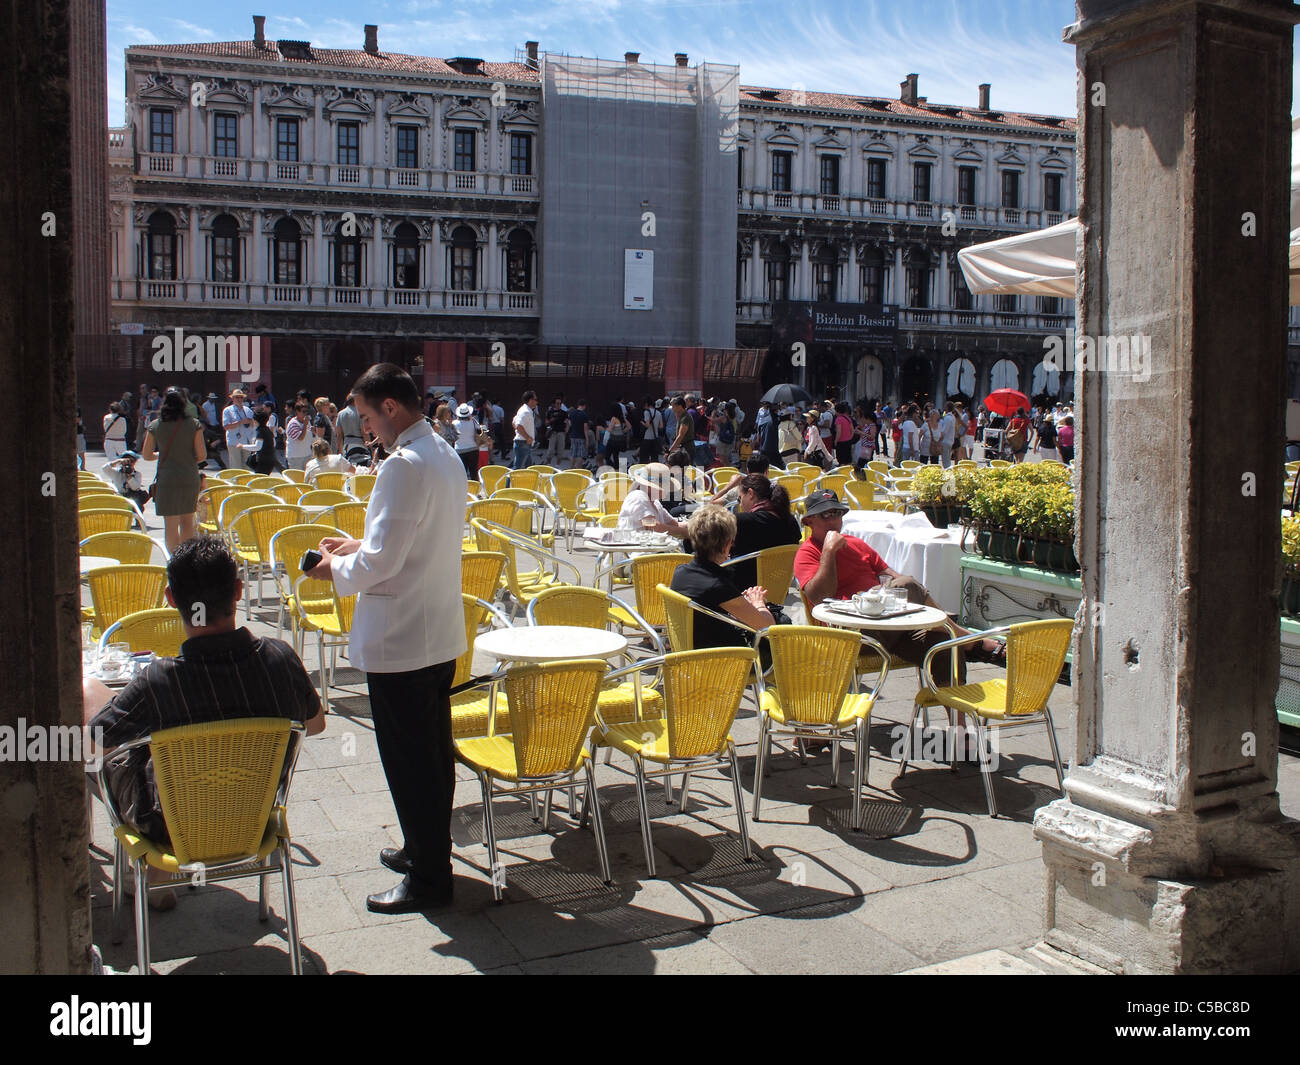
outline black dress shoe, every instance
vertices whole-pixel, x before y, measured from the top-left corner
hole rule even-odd
[[[367,901],[367,909],[373,912],[385,914],[399,914],[445,907],[452,902],[453,892],[450,885],[440,891],[419,891],[414,885],[409,875],[389,891],[368,896]]]
[[[383,865],[393,871],[403,875],[408,874],[411,870],[410,862],[403,849],[389,847],[381,849],[379,858]]]

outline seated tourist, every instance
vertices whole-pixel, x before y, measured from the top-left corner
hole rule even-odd
[[[773,547],[799,544],[802,532],[792,510],[787,491],[761,474],[750,473],[741,480],[738,487],[740,512],[736,514],[737,532],[730,556],[736,558]],[[734,579],[742,588],[757,584],[757,561],[751,560],[737,564],[733,569]],[[773,602],[779,604],[784,601],[787,589],[768,589]]]
[[[649,464],[635,475],[633,481],[637,487],[628,492],[619,511],[618,528],[628,530],[645,530],[669,533],[680,538],[687,535],[687,527],[671,515],[662,502],[668,493],[680,493],[680,484],[672,475],[671,469],[664,463],[655,462]]]
[[[735,474],[725,485],[720,486],[709,502],[731,508],[739,501],[741,481],[750,474],[768,475],[771,464],[769,459],[761,453],[754,453],[746,461],[746,472],[742,474]]]
[[[187,637],[177,658],[158,658],[118,693],[89,676],[83,683],[83,700],[90,729],[101,729],[108,784],[124,817],[150,839],[166,847],[170,841],[154,783],[148,747],[141,747],[113,756],[114,749],[163,729],[214,721],[256,717],[281,717],[305,723],[308,736],[322,732],[325,726],[319,696],[300,659],[288,644],[276,639],[256,637],[246,628],[236,626],[236,612],[242,589],[235,560],[221,539],[201,536],[181,543],[168,560],[165,597],[180,612]],[[168,892],[151,897],[151,905],[169,909],[175,902]]]
[[[349,474],[355,472],[354,466],[342,455],[333,453],[328,442],[321,437],[312,442],[313,457],[306,465],[304,472],[306,483],[315,484],[317,476],[324,472],[340,472]]]
[[[774,624],[773,616],[766,606],[767,592],[760,587],[739,588],[735,582],[735,574],[722,566],[730,556],[737,532],[736,518],[726,509],[707,503],[690,518],[687,530],[694,549],[694,560],[677,567],[669,587],[700,605],[732,617],[755,631]],[[693,617],[693,642],[695,648],[735,646],[752,646],[752,634],[719,620],[697,613]]]
[[[909,603],[920,603],[941,609],[917,579],[891,570],[877,552],[862,540],[842,532],[842,518],[849,508],[831,490],[818,490],[806,496],[803,524],[811,531],[795,557],[794,574],[809,604],[816,604],[827,598],[847,599],[856,593],[869,590],[881,584],[907,589]],[[945,628],[894,632],[875,631],[871,633],[890,653],[914,664],[921,664],[929,647],[957,636],[967,635],[969,631],[953,624],[951,634]],[[999,646],[994,640],[958,650],[957,683],[965,683],[965,667],[962,652],[973,661],[993,661]],[[941,654],[933,662],[933,676],[940,685],[949,684],[949,655]]]

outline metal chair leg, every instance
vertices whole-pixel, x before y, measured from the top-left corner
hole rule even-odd
[[[121,942],[124,934],[125,884],[128,873],[126,856],[120,842],[115,839],[113,857],[113,882],[111,932],[111,941],[115,944]]]
[[[679,811],[684,813],[687,808],[689,796],[690,778],[689,772],[684,772],[679,795]]]
[[[258,915],[259,922],[266,922],[269,917],[269,907],[267,895],[267,875],[262,875],[258,877],[259,882]],[[269,857],[262,862],[263,868],[270,868],[270,861]]]
[[[302,975],[302,962],[297,919],[296,898],[292,875],[289,841],[282,839],[280,843],[280,858],[282,869],[282,880],[285,903],[287,932],[289,943],[292,971],[293,975]]]
[[[317,634],[318,638],[319,669],[321,685],[322,710],[325,715],[330,712],[329,701],[329,685],[326,667],[324,640],[323,633],[318,630]]]
[[[928,723],[928,710],[920,704],[914,704],[914,714],[904,739],[903,757],[900,763],[899,776],[905,773],[910,760],[910,753],[915,733],[916,722],[922,711],[926,709],[926,719]]]
[[[486,774],[481,774],[483,801],[484,834],[489,854],[489,873],[495,902],[500,902],[505,879],[504,868],[499,865],[497,845],[491,800],[491,780]]]
[[[738,761],[734,743],[729,742],[733,787],[735,799],[735,806],[744,857],[748,862],[753,860],[752,848],[745,817],[743,792],[741,787]]]
[[[865,719],[859,719],[855,732],[855,739],[853,785],[853,803],[852,826],[854,831],[861,831],[863,816],[862,789],[865,784],[867,775],[866,767],[869,763],[869,749],[867,739],[868,732]]]
[[[137,949],[137,962],[139,975],[150,975],[150,952],[148,918],[148,870],[145,860],[142,858],[135,861],[135,914]]]
[[[754,794],[752,816],[754,823],[760,822],[760,811],[763,780],[770,742],[769,729],[769,719],[766,714],[760,713],[759,736],[755,764],[755,769],[753,790]]]
[[[838,787],[840,779],[840,751],[841,745],[833,740],[831,745],[832,755],[831,782],[833,787]]]
[[[543,806],[543,830],[549,833],[552,807],[553,790],[549,789],[545,792]]]
[[[645,775],[643,762],[640,756],[634,756],[634,763],[636,775],[638,800],[640,808],[640,816],[644,848],[649,877],[654,877],[656,872],[647,795],[647,783]]]
[[[1064,795],[1063,780],[1063,769],[1053,719],[1050,711],[1046,706],[1042,709],[1046,719],[1048,736],[1053,756],[1055,769],[1058,780],[1058,790]]]
[[[990,817],[997,818],[997,809],[992,782],[992,772],[991,761],[986,754],[985,738],[988,728],[977,722],[976,728],[977,746],[980,763],[981,775],[989,810]]]
[[[603,881],[607,886],[613,882],[600,807],[599,796],[595,778],[593,760],[587,759],[584,764],[588,785],[584,802],[584,808],[589,805],[592,811],[593,824]]]

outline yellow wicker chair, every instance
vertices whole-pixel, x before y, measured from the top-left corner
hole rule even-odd
[[[281,477],[269,475],[259,475],[243,483],[243,487],[250,490],[274,492],[275,489],[286,483]]]
[[[560,471],[556,467],[546,464],[532,464],[527,467],[528,470],[537,471],[545,477],[548,477]]]
[[[282,471],[284,478],[291,482],[302,485],[306,483],[305,471],[297,468],[290,468]]]
[[[789,474],[778,474],[770,479],[774,486],[779,485],[785,489],[792,502],[802,498],[807,492],[807,483],[800,476]]]
[[[1051,619],[996,628],[936,644],[927,653],[922,668],[923,689],[917,695],[913,721],[926,708],[939,705],[973,719],[981,765],[981,775],[991,818],[998,816],[992,781],[989,730],[1035,722],[1045,722],[1059,787],[1063,794],[1063,771],[1054,725],[1048,702],[1068,653],[1073,627],[1072,619]],[[949,687],[936,687],[929,669],[934,656],[941,651],[993,637],[1006,638],[1006,677]],[[899,775],[906,770],[908,759],[905,752]]]
[[[538,539],[545,546],[553,548],[556,532],[559,525],[559,512],[554,502],[540,491],[512,486],[498,489],[492,496],[492,500],[511,500],[519,504],[519,512],[511,526]]]
[[[79,500],[83,500],[90,496],[106,495],[117,498],[116,490],[105,482],[95,479],[91,481],[79,482],[78,487]]]
[[[298,623],[304,630],[316,632],[319,661],[320,691],[324,712],[329,713],[329,689],[333,676],[338,648],[348,646],[357,595],[339,596],[334,582],[323,582],[301,575],[293,585],[293,600],[298,616]],[[323,583],[328,585],[330,604],[329,610],[312,611],[312,596],[317,595],[316,588]],[[328,660],[325,653],[327,647],[332,651]]]
[[[491,494],[495,495],[504,487],[529,490],[535,492],[541,491],[543,487],[543,474],[537,470],[530,468],[511,470],[505,480],[504,484],[497,487]]]
[[[741,471],[736,467],[732,466],[721,466],[713,469],[710,473],[712,479],[714,491],[721,491],[730,481],[734,477],[739,476]]]
[[[132,531],[102,533],[93,535],[81,541],[78,552],[84,556],[112,558],[123,564],[150,564],[157,544],[148,536],[142,533]]]
[[[597,701],[607,668],[603,660],[579,659],[516,667],[506,671],[504,682],[513,732],[510,736],[492,735],[455,741],[456,757],[479,776],[483,797],[484,832],[488,848],[494,900],[500,901],[506,873],[499,861],[492,805],[494,794],[534,795],[573,787],[584,773],[588,789],[582,818],[593,811],[598,853],[603,881],[612,883],[593,762],[584,744],[595,720]],[[498,788],[497,781],[511,786]]]
[[[364,539],[364,534],[367,509],[366,503],[361,501],[351,501],[334,505],[328,513],[335,527],[341,529],[348,538],[355,539]]]
[[[878,655],[887,660],[885,650],[873,639],[853,631],[814,626],[773,626],[766,632],[772,655],[772,682],[766,684],[761,676],[758,683],[760,715],[757,757],[755,765],[753,820],[759,822],[763,778],[774,735],[784,735],[799,740],[824,740],[832,744],[832,785],[838,785],[840,744],[851,741],[855,750],[852,825],[856,832],[862,824],[861,788],[867,783],[870,754],[868,740],[869,716],[888,675],[888,665],[882,666],[874,687],[869,693],[858,693],[857,662],[863,641],[874,646]]]
[[[277,505],[284,505],[277,497],[266,492],[251,492],[240,489],[226,496],[217,509],[216,527],[219,535],[225,540],[233,552],[237,547],[231,532],[231,527],[240,514],[254,506]]]
[[[372,493],[378,474],[368,473],[355,473],[350,478],[347,490],[358,500],[367,501]]]
[[[499,689],[499,680],[505,675],[501,672],[470,688],[452,694],[450,698],[453,739],[505,734],[511,732],[508,699]],[[492,627],[510,627],[510,620],[487,600],[462,592],[467,651],[457,658],[452,689],[467,684],[472,678],[472,663],[476,638],[481,627],[487,622]],[[489,726],[489,712],[494,712],[495,722]]]
[[[989,463],[990,468],[1006,468],[1015,465],[1010,460],[998,459],[992,459]]]
[[[500,487],[504,486],[505,480],[512,471],[507,467],[496,464],[489,464],[479,468],[479,480],[484,496],[489,496]]]
[[[635,721],[615,725],[598,717],[592,747],[609,746],[629,756],[634,763],[644,849],[649,876],[657,875],[647,795],[647,779],[684,774],[679,811],[688,803],[689,774],[714,769],[729,771],[733,784],[739,831],[746,860],[753,858],[746,822],[740,776],[731,729],[745,689],[754,674],[757,660],[753,651],[745,648],[715,648],[675,653],[641,663],[642,668],[658,663],[663,669],[663,718],[647,719],[638,707]],[[661,768],[649,771],[647,763]]]
[[[83,540],[96,534],[110,532],[124,532],[129,530],[135,519],[134,515],[131,511],[112,508],[84,508],[79,511],[79,537]]]
[[[300,591],[305,597],[300,611],[295,589],[303,575],[300,565],[304,552],[318,549],[320,541],[328,536],[342,536],[342,530],[318,523],[303,523],[282,528],[270,537],[268,558],[280,605],[277,621],[277,638],[282,637],[285,617],[289,620],[293,647],[302,656],[302,633],[316,630],[310,619],[316,614],[329,614],[333,609],[331,582],[320,580],[307,580]]]
[[[314,489],[301,496],[298,502],[300,506],[333,506],[340,504],[355,502],[354,498],[340,489]],[[337,474],[341,477],[345,475]]]
[[[867,511],[880,510],[888,510],[890,505],[887,500],[879,500],[875,499],[876,483],[874,478],[868,480],[847,482],[845,486],[845,501],[851,504],[855,509]]]
[[[657,591],[658,584],[669,584],[677,568],[691,561],[693,556],[678,552],[654,552],[623,559],[595,571],[591,584],[598,588],[604,580],[611,589],[614,584],[630,584],[633,590],[636,612],[658,632],[663,633],[666,622],[662,602]],[[625,626],[635,624],[621,604],[614,611],[615,619]]]
[[[694,650],[694,620],[692,615],[697,613],[724,622],[753,637],[756,645],[759,638],[770,630],[755,630],[729,615],[709,609],[672,590],[668,585],[662,584],[657,588],[664,606],[669,647],[675,652]]]
[[[913,481],[911,477],[901,477],[894,480],[892,484],[893,493],[900,493],[893,496],[890,504],[897,513],[906,513],[910,496]]]
[[[890,669],[903,669],[912,668],[914,663],[896,655],[888,654],[883,658],[877,651],[865,645],[860,651],[857,668],[859,674],[878,674],[885,665]],[[800,600],[804,610],[805,624],[814,627],[824,625],[812,616],[812,605],[801,588],[799,592]],[[921,679],[920,666],[916,665],[918,684]]]
[[[336,471],[324,471],[316,474],[312,481],[316,490],[336,491],[346,494],[345,490],[350,474]]]
[[[908,470],[914,470],[919,468],[924,464],[916,460],[905,460],[899,463],[900,468]]]
[[[779,605],[784,603],[793,582],[794,559],[801,545],[793,544],[769,548],[730,559],[723,566],[724,570],[742,562],[755,561],[757,570],[757,585],[765,589],[768,601]]]
[[[579,522],[592,519],[592,512],[582,503],[582,494],[592,486],[593,482],[590,476],[584,472],[574,470],[555,473],[550,480],[552,497],[563,520],[563,526],[569,549],[573,549],[573,533]]]
[[[157,869],[181,879],[171,883],[211,883],[249,876],[259,877],[259,920],[267,920],[266,876],[281,873],[292,972],[301,975],[301,958],[286,807],[288,789],[300,743],[303,726],[286,719],[252,718],[211,722],[158,731],[121,749],[148,746],[170,844],[166,846],[147,838],[122,818],[102,769],[99,788],[106,801],[116,841],[114,860],[113,928],[121,928],[128,860],[133,867],[138,970],[141,975],[150,973],[148,892],[169,887],[167,882],[148,884],[148,869]]]
[[[222,504],[227,497],[241,490],[238,485],[210,479],[206,487],[198,496],[197,511],[199,515],[198,528],[204,534],[214,536],[219,535],[218,515]]]
[[[228,470],[224,479],[231,483],[239,485],[244,485],[250,480],[259,475],[250,470]]]
[[[474,533],[473,526],[474,518],[512,528],[527,534],[531,528],[531,516],[525,512],[523,517],[517,499],[493,498],[469,503],[466,507],[466,521],[470,528],[470,536],[464,543],[464,549],[493,550],[492,545]]]
[[[86,575],[93,615],[93,635],[97,637],[125,616],[144,610],[158,608],[164,605],[163,591],[167,581],[165,568],[157,565],[133,564],[93,570]]]
[[[245,586],[244,591],[246,621],[251,615],[251,602],[255,593],[259,609],[262,605],[261,580],[264,572],[269,570],[271,536],[285,528],[305,523],[306,519],[301,508],[293,504],[277,503],[269,505],[254,506],[240,512],[230,525],[230,536],[235,545],[235,554],[243,569]]]
[[[615,610],[629,619],[645,635],[654,656],[663,656],[664,645],[648,622],[630,610],[612,595],[598,589],[583,587],[554,587],[541,592],[528,604],[527,617],[529,625],[566,625],[604,630],[608,628]],[[646,684],[639,670],[634,669],[625,680],[610,680],[602,685],[598,705],[601,718],[607,723],[622,723],[638,720],[638,712],[658,717],[662,700],[660,694],[654,690],[655,679]]]
[[[461,558],[462,593],[490,602],[494,601],[499,591],[504,585],[505,570],[507,563],[507,556],[499,551],[476,551],[463,552]]]
[[[289,481],[285,481],[270,489],[276,497],[286,503],[297,504],[300,498],[309,490],[305,484]]]
[[[506,576],[508,589],[512,598],[511,617],[516,617],[537,594],[549,587],[565,584],[560,575],[561,568],[571,574],[571,584],[583,585],[582,573],[572,564],[549,552],[533,539],[505,526],[475,518],[472,523],[483,549],[503,552],[507,558]],[[519,554],[524,554],[537,566],[533,569],[521,568]]]
[[[87,495],[79,496],[79,511],[96,510],[118,510],[130,515],[141,531],[146,531],[147,525],[143,515],[139,508],[133,501],[115,493],[104,493],[97,492]]]
[[[817,482],[815,487],[819,490],[829,490],[835,492],[838,499],[845,500],[845,486],[851,478],[842,474],[832,473],[826,473]]]
[[[101,651],[113,642],[126,642],[133,652],[151,651],[159,657],[176,657],[186,636],[180,612],[174,607],[165,607],[145,610],[127,615],[107,628],[100,640]]]

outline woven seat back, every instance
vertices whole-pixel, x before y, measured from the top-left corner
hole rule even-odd
[[[670,654],[665,657],[663,671],[665,709],[668,726],[669,754],[671,758],[693,758],[711,756],[723,751],[747,684],[752,677],[756,658],[752,650],[745,648],[710,648]]]
[[[658,628],[667,624],[663,598],[658,591],[658,585],[669,585],[678,567],[691,561],[692,556],[682,553],[658,553],[636,556],[629,562],[637,612],[652,626]]]
[[[773,681],[781,700],[781,707],[788,721],[819,725],[831,724],[837,716],[852,683],[861,647],[860,636],[855,632],[823,626],[783,626],[772,627],[767,635],[772,655]]]
[[[120,620],[119,627],[111,638],[113,642],[126,642],[133,653],[149,651],[160,657],[176,657],[186,636],[180,612],[173,607],[162,607],[128,614]]]
[[[86,576],[97,629],[101,632],[127,615],[163,606],[163,590],[166,585],[166,570],[161,566],[140,564],[109,567],[92,571]]]
[[[461,560],[462,592],[489,602],[493,600],[500,585],[507,562],[506,554],[498,550],[486,551],[463,552]]]
[[[1037,713],[1043,709],[1059,676],[1069,649],[1073,628],[1073,619],[1054,619],[1013,625],[1007,638],[1007,669],[1008,715],[1021,715]]]
[[[519,778],[544,777],[577,769],[584,741],[593,722],[602,682],[608,665],[603,660],[578,659],[516,667],[508,672],[505,681]]]

